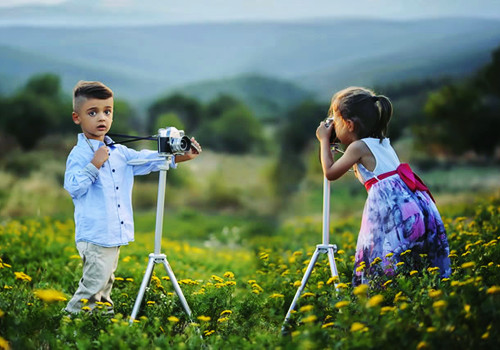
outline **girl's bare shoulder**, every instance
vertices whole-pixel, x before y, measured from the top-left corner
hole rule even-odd
[[[362,157],[368,154],[372,154],[368,146],[361,140],[356,140],[351,143],[346,150],[346,152],[349,151],[349,152],[357,155],[360,157]]]

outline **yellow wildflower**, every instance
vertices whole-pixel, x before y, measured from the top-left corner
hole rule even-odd
[[[433,298],[437,298],[441,297],[443,293],[442,292],[441,290],[435,290],[431,289],[428,294],[429,296],[429,297]]]
[[[299,310],[301,312],[306,312],[310,311],[314,309],[314,306],[312,305],[306,305],[302,306]]]
[[[338,283],[336,286],[336,288],[342,289],[343,287],[344,289],[348,288],[348,285],[346,283]]]
[[[268,298],[284,298],[284,295],[279,293],[274,293]]]
[[[354,322],[351,326],[350,332],[355,332],[367,329],[363,323],[358,322]]]
[[[216,282],[223,283],[224,281],[221,277],[214,275],[212,275],[211,278],[212,279],[216,281]]]
[[[225,310],[221,312],[220,315],[221,316],[228,314],[227,315],[233,314],[232,313],[232,311],[230,310]]]
[[[380,313],[382,315],[386,314],[387,313],[395,310],[396,308],[397,307],[385,306],[381,308]]]
[[[213,334],[214,332],[215,334],[215,330],[206,330],[204,333],[205,336],[209,336]]]
[[[201,315],[202,316],[198,316],[197,319],[203,322],[207,322],[210,321],[211,318],[209,316],[205,316]]]
[[[330,323],[326,323],[321,326],[321,328],[326,328],[334,326],[334,323],[332,322],[328,322]]]
[[[358,296],[362,295],[366,295],[368,289],[368,285],[366,284],[361,284],[355,288],[354,289],[353,294],[354,292],[354,295]]]
[[[385,287],[386,287],[393,282],[393,280],[389,280],[387,281],[382,285]]]
[[[225,272],[223,276],[223,277],[228,278],[232,278],[230,279],[234,278],[234,273],[229,271],[227,272]]]
[[[420,341],[417,345],[417,350],[420,350],[425,349],[429,347],[428,343],[424,341]]]
[[[305,323],[309,323],[313,322],[317,320],[317,316],[314,315],[310,315],[302,319],[302,322]]]
[[[419,273],[418,272],[417,270],[413,270],[411,271],[410,272],[410,276],[412,276]]]
[[[399,267],[400,266],[404,265],[404,262],[399,262],[395,265]]]
[[[60,301],[66,301],[67,299],[63,293],[59,291],[51,289],[47,289],[43,290],[39,289],[34,291],[35,296],[47,303],[50,303]]]
[[[169,322],[175,323],[179,322],[179,318],[178,318],[174,316],[170,316],[167,318]]]
[[[500,293],[500,286],[497,286],[495,285],[487,289],[487,294],[496,294]]]
[[[446,307],[447,304],[446,301],[442,300],[439,300],[433,303],[433,308],[438,309],[445,307]]]
[[[350,302],[348,301],[340,301],[335,304],[335,305],[336,308],[340,309],[350,304]]]
[[[310,297],[315,296],[315,294],[310,292],[305,292],[307,293],[303,293],[301,297],[302,298]]]
[[[0,349],[10,350],[8,349],[10,349],[10,345],[8,341],[2,337],[0,335]]]
[[[403,251],[405,252],[400,253],[400,256],[403,256],[411,252],[411,250],[409,249],[407,250]]]
[[[469,261],[469,262],[464,263],[460,266],[465,269],[466,268],[471,268],[475,266],[475,263],[473,261]]]
[[[89,306],[83,306],[81,309],[84,311],[89,311],[90,313],[91,309]]]
[[[366,307],[370,308],[376,306],[378,306],[383,300],[384,299],[382,295],[380,294],[379,294],[372,297],[367,301],[366,306]]]
[[[14,272],[15,276],[16,279],[24,281],[28,281],[28,282],[32,280],[32,278],[23,272]]]
[[[334,276],[330,278],[329,278],[327,282],[327,286],[328,285],[335,283],[339,281],[339,277],[338,276]]]

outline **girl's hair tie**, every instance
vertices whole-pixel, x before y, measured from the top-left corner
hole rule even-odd
[[[377,96],[372,96],[372,101],[375,103],[379,101],[379,97]]]

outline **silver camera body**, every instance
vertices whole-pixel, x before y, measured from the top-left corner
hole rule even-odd
[[[190,150],[191,146],[191,141],[189,137],[185,135],[183,130],[179,130],[174,127],[170,127],[166,128],[162,128],[158,130],[158,153],[161,155],[181,155]]]

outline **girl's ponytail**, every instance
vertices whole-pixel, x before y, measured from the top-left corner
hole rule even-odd
[[[379,120],[377,129],[380,139],[385,138],[387,134],[388,129],[388,125],[393,113],[393,109],[392,104],[389,98],[383,95],[372,96],[374,100],[377,107],[379,111]]]

